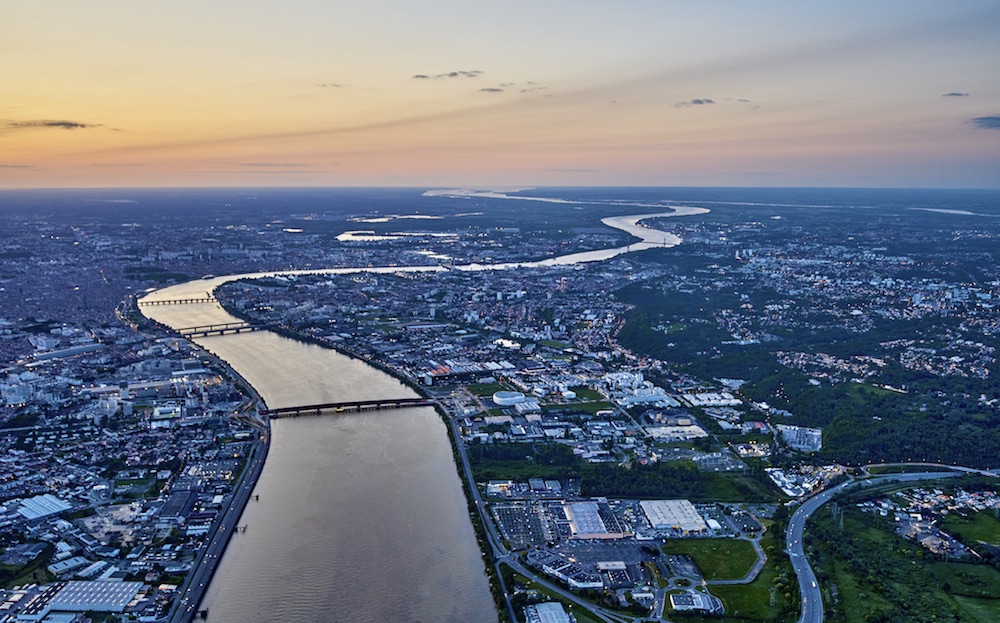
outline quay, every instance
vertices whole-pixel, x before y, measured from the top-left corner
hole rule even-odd
[[[337,413],[362,411],[396,409],[423,406],[432,406],[433,402],[426,398],[400,398],[396,399],[384,399],[360,401],[353,401],[296,406],[262,410],[260,414],[271,419],[294,417],[301,415],[319,415],[324,411],[332,411]]]

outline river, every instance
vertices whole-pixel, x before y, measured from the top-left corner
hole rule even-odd
[[[264,622],[379,623],[386,621],[437,623],[497,620],[496,612],[451,449],[447,429],[434,410],[427,407],[383,412],[285,419],[272,422],[271,448],[255,491],[260,501],[251,501],[238,523],[248,529],[232,538],[202,603],[210,623]],[[413,391],[389,375],[331,350],[264,331],[195,339],[198,344],[227,362],[255,388],[270,408],[348,400],[416,396]],[[636,235],[642,241],[628,247],[569,255],[540,262],[457,266],[455,270],[488,270],[573,264],[606,259],[632,251],[681,243],[677,237],[637,225],[644,218],[705,213],[696,207],[670,213],[610,218],[604,223]],[[239,321],[214,303],[144,306],[143,314],[173,328],[179,328]],[[153,292],[147,300],[203,297],[228,280],[276,273],[260,273],[197,280]],[[366,268],[379,272],[443,271],[444,267]],[[357,269],[331,269],[327,271],[284,271],[346,273]]]

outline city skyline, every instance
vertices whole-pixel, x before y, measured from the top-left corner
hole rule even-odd
[[[146,186],[296,186],[583,185],[996,187],[1000,165],[1000,85],[994,66],[1000,47],[995,27],[1000,8],[990,2],[848,3],[817,7],[777,1],[752,6],[634,1],[622,5],[558,2],[481,7],[441,0],[415,5],[385,0],[360,6],[302,1],[280,6],[263,2],[151,5],[107,1],[81,12],[67,1],[9,6],[3,36],[6,65],[0,95],[0,188]]]

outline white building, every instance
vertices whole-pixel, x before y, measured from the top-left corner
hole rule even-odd
[[[688,500],[648,500],[639,502],[652,528],[658,530],[679,530],[686,533],[707,531],[707,524],[694,507]]]

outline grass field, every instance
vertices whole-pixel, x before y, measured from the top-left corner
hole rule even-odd
[[[971,542],[983,542],[1000,546],[1000,521],[995,518],[992,513],[983,511],[977,513],[970,518],[966,518],[956,515],[949,515],[942,523],[942,528],[948,532],[961,535],[962,539]]]
[[[971,618],[981,623],[995,623],[1000,620],[1000,601],[993,599],[980,599],[961,596],[955,596],[954,599],[964,613]]]
[[[772,485],[745,474],[729,473],[702,473],[708,489],[704,499],[712,501],[731,502],[768,502],[778,500],[782,494]]]
[[[578,399],[586,401],[599,401],[604,400],[604,396],[599,392],[584,386],[577,386],[569,388],[576,393]]]
[[[941,584],[949,594],[975,598],[996,598],[996,607],[1000,613],[1000,571],[988,565],[979,565],[963,563],[941,563],[928,564],[928,569]]]
[[[499,391],[510,391],[509,387],[503,384],[497,383],[478,383],[468,385],[467,388],[472,394],[482,397],[490,397],[495,393]]]
[[[903,465],[899,466],[878,466],[867,468],[868,473],[875,475],[880,474],[905,473],[943,472],[951,471],[946,467],[915,465]]]
[[[668,554],[687,554],[692,558],[706,580],[725,580],[740,579],[748,573],[757,559],[756,552],[748,541],[728,538],[718,539],[693,539],[667,540],[662,549]]]
[[[761,540],[762,547],[769,556],[768,561],[758,576],[752,583],[743,585],[722,585],[709,587],[711,593],[723,600],[727,614],[722,618],[721,623],[736,621],[745,622],[750,621],[766,623],[778,620],[795,620],[795,613],[789,612],[781,613],[787,604],[797,602],[798,596],[797,590],[786,587],[777,590],[776,583],[779,573],[775,560],[778,552],[783,549],[783,535],[777,535],[770,527]],[[704,618],[705,621],[720,621],[714,618]],[[774,599],[772,606],[772,588]],[[772,523],[765,520],[765,525]]]

